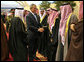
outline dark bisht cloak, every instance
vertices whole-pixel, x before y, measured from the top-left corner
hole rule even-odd
[[[72,22],[72,24],[75,24],[74,28],[74,32],[72,29],[72,33],[71,40],[69,48],[65,61],[83,61],[83,1],[78,2],[80,3],[79,14],[79,21],[77,22]]]
[[[8,59],[9,57],[9,51],[7,42],[7,38],[5,30],[2,19],[1,22],[1,61],[4,61]]]
[[[59,26],[60,20],[60,16],[59,14],[59,18],[56,19],[55,24],[53,27],[52,32],[52,36],[53,42],[51,44],[51,60],[55,61],[56,51],[57,51],[58,41],[58,36]]]
[[[41,23],[42,26],[48,26],[47,20],[48,16],[46,14],[45,16]]]
[[[43,25],[44,31],[40,37],[39,40],[38,48],[38,52],[46,57],[47,57],[47,54],[48,44],[50,40],[49,41],[50,37],[49,39],[49,33],[51,32],[49,32],[47,20],[48,16],[46,15],[42,21],[41,23],[42,27]]]
[[[26,60],[27,62],[27,50],[25,41],[26,35],[25,31],[25,27],[22,21],[19,17],[15,17],[11,19],[11,25],[9,31],[9,45],[10,53],[12,54],[14,61],[25,61]]]
[[[83,61],[83,21],[79,21],[81,22],[75,23],[74,29],[75,27],[75,33],[73,30],[72,33],[71,40],[69,48],[65,61]]]

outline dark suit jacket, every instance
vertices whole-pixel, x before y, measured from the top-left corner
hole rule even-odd
[[[32,38],[34,36],[34,37],[37,37],[40,34],[40,32],[38,32],[38,28],[42,27],[40,23],[40,17],[38,15],[35,16],[37,17],[37,21],[36,20],[32,13],[29,13],[26,18],[26,22],[27,22],[27,31],[28,31],[28,36],[29,36],[29,38]],[[38,22],[37,22],[38,21]]]

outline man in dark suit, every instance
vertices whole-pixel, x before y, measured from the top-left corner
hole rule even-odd
[[[37,9],[35,4],[31,4],[30,9],[31,10],[29,14],[28,14],[26,18],[27,26],[28,35],[29,43],[29,61],[33,61],[34,58],[36,58],[36,53],[38,46],[38,40],[41,35],[42,32],[44,32],[44,27],[43,29],[40,23],[40,18],[36,13],[36,9]]]

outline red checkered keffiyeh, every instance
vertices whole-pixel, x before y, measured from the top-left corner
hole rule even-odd
[[[80,5],[79,14],[79,19],[80,21],[83,17],[83,1],[80,1]]]
[[[50,30],[51,32],[52,30],[53,25],[54,26],[55,19],[57,18],[59,14],[58,11],[55,11],[51,9],[49,9],[50,11],[49,10],[48,22]]]
[[[72,12],[72,9],[70,5],[63,5],[65,6],[60,6],[61,16],[60,25],[59,29],[59,33],[61,36],[61,40],[63,45],[64,45],[65,39],[65,35],[66,23],[69,16]]]

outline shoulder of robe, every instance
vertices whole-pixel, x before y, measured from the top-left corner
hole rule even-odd
[[[78,19],[76,15],[72,13],[71,17],[74,18]]]

